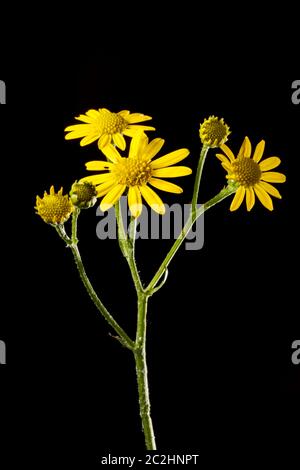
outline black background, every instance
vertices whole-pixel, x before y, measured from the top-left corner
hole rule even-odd
[[[149,303],[148,354],[152,414],[160,452],[195,452],[212,465],[217,461],[241,463],[244,458],[269,462],[271,458],[290,455],[295,449],[299,423],[299,367],[291,363],[291,344],[299,335],[298,280],[298,145],[300,108],[291,103],[293,75],[281,79],[276,66],[263,68],[238,53],[219,62],[203,52],[203,43],[199,38],[193,49],[166,34],[165,41],[152,48],[147,43],[140,49],[131,45],[135,37],[126,37],[126,51],[122,52],[117,38],[114,47],[108,48],[99,40],[99,49],[93,53],[83,47],[77,54],[69,55],[70,46],[46,49],[42,56],[28,48],[25,62],[17,62],[0,77],[7,83],[7,106],[1,106],[3,173],[2,209],[4,296],[0,319],[0,338],[7,343],[7,365],[1,367],[1,384],[4,425],[3,449],[14,443],[9,462],[21,457],[22,461],[54,461],[70,465],[78,461],[94,463],[109,451],[126,455],[144,451],[144,445],[139,420],[133,358],[109,334],[110,329],[98,314],[81,285],[70,254],[52,228],[45,225],[34,213],[35,196],[51,186],[69,188],[74,180],[85,175],[84,163],[98,157],[96,143],[80,149],[78,141],[64,142],[63,129],[74,121],[74,116],[91,108],[106,107],[114,112],[123,109],[153,115],[154,136],[166,138],[165,152],[187,146],[192,153],[185,162],[195,170],[200,149],[198,134],[199,123],[210,114],[222,116],[231,127],[230,147],[236,152],[246,134],[255,145],[263,138],[267,141],[265,156],[278,155],[282,160],[281,171],[287,174],[287,183],[279,187],[284,199],[274,201],[275,210],[271,214],[257,202],[252,212],[247,214],[244,206],[236,213],[229,213],[230,200],[225,201],[205,215],[205,245],[201,251],[180,251],[172,263],[167,284]],[[104,302],[124,328],[133,336],[135,327],[135,297],[127,267],[114,240],[101,241],[96,238],[96,208],[82,213],[79,226],[80,246],[87,270]],[[143,281],[148,282],[168,249],[168,241],[149,241],[137,242],[137,259]],[[224,185],[224,172],[211,150],[206,164],[200,200],[207,200]],[[179,180],[186,191],[175,200],[184,203],[191,201],[192,181],[191,177]],[[173,196],[163,198],[171,204]]]

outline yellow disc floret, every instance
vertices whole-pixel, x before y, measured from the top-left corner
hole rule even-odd
[[[150,180],[152,173],[151,166],[150,162],[141,158],[130,159],[128,158],[122,158],[120,162],[116,164],[116,166],[113,171],[117,178],[120,184],[126,184],[128,187],[146,184]]]
[[[261,174],[262,173],[258,163],[256,163],[253,159],[247,158],[239,158],[232,163],[232,171],[234,175],[233,180],[246,187],[253,186],[260,182]]]
[[[99,109],[99,116],[96,121],[95,125],[102,129],[102,133],[109,134],[122,133],[126,128],[128,126],[128,122],[120,115],[116,113],[111,112],[106,109]]]
[[[56,194],[53,186],[51,186],[49,195],[45,190],[43,199],[37,196],[36,201],[36,208],[37,213],[46,223],[51,224],[64,224],[68,220],[70,216],[73,211],[73,206],[70,199],[67,195],[63,195],[63,187]]]
[[[225,123],[223,118],[219,119],[220,118],[214,116],[210,116],[209,118],[204,120],[200,127],[199,133],[202,144],[206,145],[212,148],[219,147],[227,141],[229,136],[230,132],[229,126]]]

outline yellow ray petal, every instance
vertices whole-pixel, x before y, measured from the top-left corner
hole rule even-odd
[[[111,135],[107,134],[105,134],[101,136],[98,142],[98,148],[101,150],[103,150],[104,147],[111,143]]]
[[[117,184],[106,194],[102,200],[100,205],[100,209],[104,212],[108,210],[111,207],[118,201],[125,190],[127,185]]]
[[[279,191],[272,185],[268,183],[261,181],[259,184],[264,190],[274,197],[279,198],[277,199],[282,199],[282,197]]]
[[[84,137],[80,142],[80,146],[85,146],[95,141],[99,138],[99,134],[91,134],[91,135]]]
[[[151,178],[149,181],[150,184],[155,187],[163,191],[179,194],[183,192],[183,190],[181,187],[167,181],[162,180],[154,178]]]
[[[148,131],[155,130],[155,128],[150,126],[138,125],[133,125],[129,124],[127,129],[131,129],[130,130],[139,132],[142,131]],[[125,133],[124,130],[123,133]]]
[[[276,172],[264,172],[266,173],[262,173],[261,178],[262,181],[264,181],[272,183],[283,183],[286,181],[286,177],[284,174]]]
[[[121,110],[123,111],[118,112],[119,115],[124,118],[130,114],[130,111],[126,110]]]
[[[244,200],[245,192],[245,188],[242,186],[240,186],[237,190],[235,195],[233,199],[230,207],[230,211],[234,211],[238,209],[243,201]]]
[[[261,171],[268,171],[273,169],[280,165],[281,161],[278,157],[270,157],[266,159],[259,163],[259,168],[260,166]]]
[[[92,126],[89,124],[73,124],[75,125],[71,125],[65,128],[65,131],[68,132],[72,131],[79,132],[79,133],[84,132],[84,136],[85,135],[91,132]]]
[[[220,147],[223,152],[224,152],[231,162],[233,162],[235,159],[235,157],[233,153],[229,147],[225,144],[222,144]]]
[[[216,154],[216,156],[222,163],[229,164],[231,163],[231,160],[228,159],[228,157],[222,154]]]
[[[122,131],[123,135],[127,136],[131,138],[132,138],[136,135],[137,131],[137,130],[127,128]]]
[[[267,192],[265,191],[261,185],[258,184],[254,186],[254,190],[256,194],[263,206],[267,208],[268,210],[273,211],[273,203],[271,198]]]
[[[100,114],[99,111],[92,109],[91,109],[87,111],[86,114],[86,115],[91,117],[95,119],[98,119]]]
[[[251,211],[255,203],[255,195],[254,191],[252,187],[248,187],[246,190],[246,200],[247,210],[250,211]]]
[[[152,117],[139,113],[133,113],[131,114],[126,116],[126,121],[127,121],[132,124],[146,121],[151,120],[152,120]]]
[[[116,146],[122,150],[125,150],[126,146],[126,142],[122,134],[121,133],[117,133],[113,135],[113,140]]]
[[[158,195],[150,188],[148,186],[144,185],[145,186],[140,186],[139,188],[143,197],[152,209],[159,214],[164,214],[165,212],[165,207],[162,201]]]
[[[168,178],[179,177],[188,175],[192,173],[192,171],[190,168],[183,166],[179,166],[175,167],[161,168],[153,170],[152,175],[157,177]]]
[[[79,132],[75,131],[72,131],[65,135],[65,140],[69,140],[73,139],[82,138],[86,136],[88,136],[92,134],[91,132],[83,131]]]
[[[241,147],[237,158],[249,158],[251,155],[252,148],[251,143],[248,137],[246,136]]]
[[[137,186],[133,186],[129,188],[128,195],[128,203],[130,211],[133,217],[137,218],[138,217],[139,217],[142,211],[142,200],[140,191],[138,187]]]
[[[118,151],[112,144],[108,144],[103,148],[101,150],[102,152],[111,162],[116,163],[120,162],[122,159],[122,158]],[[111,165],[110,162],[109,164]]]
[[[82,114],[74,118],[77,120],[84,122],[88,124],[90,124],[94,123],[95,119],[89,116],[87,116]]]
[[[93,175],[85,177],[81,179],[80,178],[80,182],[88,182],[93,184],[94,185],[98,185],[102,183],[110,180],[113,179],[111,172],[97,175]]]
[[[227,159],[227,163],[222,163],[222,167],[229,173],[232,171],[230,163],[229,163]]]
[[[258,163],[261,159],[263,155],[265,147],[265,142],[263,139],[262,141],[258,143],[255,149],[254,156],[253,155],[253,160]]]
[[[153,161],[151,164],[152,169],[165,168],[163,167],[171,166],[184,159],[189,155],[189,150],[184,148],[172,152],[168,154]]]
[[[136,158],[139,154],[140,156],[141,152],[145,147],[148,142],[148,138],[144,132],[140,131],[139,132],[135,134],[131,141],[130,145],[129,154],[129,158]]]
[[[109,192],[112,188],[116,186],[117,183],[114,177],[111,178],[111,179],[96,187],[97,193],[97,197],[99,197],[103,196]]]
[[[164,140],[160,138],[156,138],[149,143],[145,149],[145,159],[147,159],[151,160],[161,149],[165,142]]]
[[[112,163],[104,161],[91,161],[84,164],[86,165],[86,169],[92,171],[101,171],[110,169],[113,166]]]

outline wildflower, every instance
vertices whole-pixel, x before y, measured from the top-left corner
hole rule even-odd
[[[248,212],[252,209],[255,203],[255,194],[265,207],[271,211],[273,210],[273,203],[270,196],[281,199],[280,193],[274,186],[268,183],[284,183],[286,179],[285,175],[281,173],[270,171],[277,167],[282,162],[279,158],[273,156],[261,161],[265,147],[265,142],[263,139],[256,147],[253,157],[251,159],[252,147],[249,138],[245,137],[244,141],[236,158],[232,151],[224,143],[221,148],[225,154],[217,154],[217,156],[222,163],[223,168],[228,172],[226,179],[237,182],[239,186],[230,207],[231,212],[238,209],[246,195],[246,204]]]
[[[228,125],[225,123],[223,118],[219,119],[220,118],[214,116],[210,116],[209,118],[204,120],[200,127],[199,133],[202,144],[206,145],[212,148],[219,147],[227,141],[230,133],[231,133]]]
[[[101,150],[106,146],[112,142],[121,150],[125,150],[126,146],[125,136],[133,137],[137,133],[141,131],[154,130],[156,128],[137,124],[139,123],[153,119],[151,117],[143,114],[137,113],[130,114],[126,109],[117,113],[110,112],[110,111],[104,108],[97,110],[91,109],[75,118],[76,119],[83,122],[85,124],[77,124],[69,126],[64,130],[68,132],[65,137],[66,140],[81,138],[80,145],[85,146],[97,140],[99,149]]]
[[[191,169],[184,166],[173,166],[178,162],[186,158],[189,154],[189,150],[183,148],[172,152],[162,157],[153,160],[164,144],[164,139],[157,138],[149,142],[147,137],[144,133],[140,133],[133,137],[131,143],[128,158],[122,157],[113,145],[106,146],[102,151],[109,161],[91,161],[86,164],[87,170],[100,171],[103,173],[92,176],[85,177],[81,181],[87,181],[97,186],[97,193],[98,197],[104,196],[99,207],[102,211],[106,211],[117,202],[127,188],[128,190],[128,202],[131,213],[135,218],[140,216],[142,209],[142,196],[154,211],[160,214],[165,214],[165,207],[161,199],[158,195],[148,184],[160,190],[178,194],[183,192],[182,188],[161,178],[170,178],[179,177],[191,174]]]
[[[70,216],[73,211],[73,206],[68,195],[63,195],[63,187],[56,194],[53,186],[51,186],[49,195],[45,190],[43,199],[37,196],[36,201],[36,208],[37,213],[46,223],[51,224],[64,224],[68,220]]]

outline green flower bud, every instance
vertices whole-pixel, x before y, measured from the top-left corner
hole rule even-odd
[[[94,206],[97,200],[97,194],[96,187],[92,184],[88,182],[76,182],[72,186],[70,193],[70,198],[73,205],[81,209],[87,209]]]

